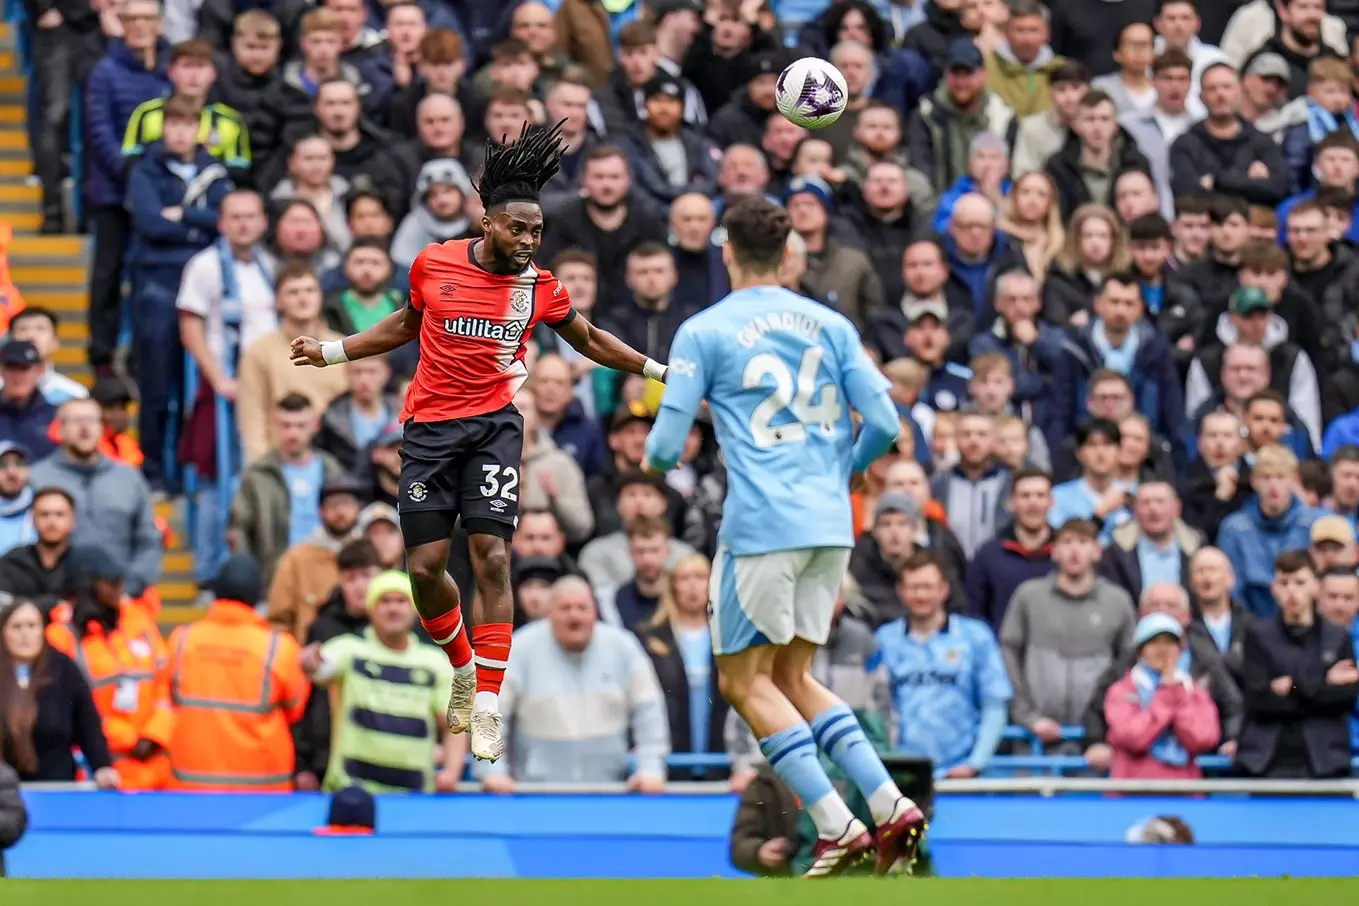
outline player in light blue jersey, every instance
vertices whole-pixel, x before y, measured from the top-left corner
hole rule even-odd
[[[885,380],[869,360],[851,323],[835,311],[780,287],[778,277],[790,233],[788,214],[771,202],[756,197],[729,208],[723,220],[728,237],[722,252],[734,291],[721,302],[687,320],[675,335],[660,412],[646,446],[648,468],[666,472],[678,462],[690,427],[704,399],[708,402],[728,473],[728,487],[710,589],[710,625],[722,692],[755,732],[767,760],[805,805],[819,832],[807,877],[840,874],[876,851],[879,874],[913,860],[925,825],[923,813],[894,783],[848,707],[810,676],[815,649],[826,642],[854,540],[849,495],[850,478],[888,450],[900,426]],[[877,829],[876,841],[833,788],[816,753],[817,744],[866,795]],[[856,439],[850,410],[858,412],[864,423]]]

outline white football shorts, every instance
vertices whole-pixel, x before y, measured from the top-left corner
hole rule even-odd
[[[745,556],[735,556],[720,543],[710,579],[710,627],[715,655],[730,655],[764,644],[785,645],[797,637],[821,646],[827,641],[836,604],[848,566],[851,549],[836,547],[805,548]]]

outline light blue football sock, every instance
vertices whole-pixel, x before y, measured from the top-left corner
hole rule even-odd
[[[760,748],[771,766],[798,797],[816,824],[819,836],[837,840],[845,831],[853,816],[835,789],[821,764],[810,727],[803,721],[791,727],[760,740]]]
[[[864,733],[850,706],[840,702],[818,715],[810,723],[815,740],[835,765],[857,786],[869,803],[876,822],[887,820],[901,795],[878,754]]]

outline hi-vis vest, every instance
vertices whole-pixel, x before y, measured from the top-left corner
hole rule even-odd
[[[311,685],[301,669],[297,642],[289,635],[272,629],[253,609],[237,602],[215,601],[204,619],[174,631],[171,638],[171,696],[176,709],[175,735],[170,749],[174,788],[210,791],[286,791],[291,789],[296,756],[290,727],[303,716]]]

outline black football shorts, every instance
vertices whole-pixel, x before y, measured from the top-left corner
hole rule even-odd
[[[470,534],[489,534],[510,540],[517,525],[520,508],[520,470],[523,442],[523,418],[511,404],[495,412],[439,422],[407,421],[404,430],[398,506],[407,548],[450,537],[460,516],[463,529]]]

